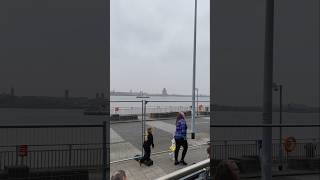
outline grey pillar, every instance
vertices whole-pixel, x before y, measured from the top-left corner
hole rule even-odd
[[[274,0],[266,0],[266,5],[265,28],[265,43],[264,66],[264,81],[263,104],[263,124],[272,124],[272,96],[273,74],[273,42],[274,20]],[[262,150],[262,160],[261,164],[262,172],[262,180],[272,180],[272,127],[263,127]]]

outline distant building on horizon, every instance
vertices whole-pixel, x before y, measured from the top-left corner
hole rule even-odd
[[[163,96],[167,96],[168,94],[166,88],[163,88],[162,93]]]
[[[13,87],[12,86],[10,94],[13,98],[15,95],[15,91]]]
[[[69,90],[67,88],[65,91],[65,99],[68,100],[69,98]]]

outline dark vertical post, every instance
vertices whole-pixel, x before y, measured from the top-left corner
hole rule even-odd
[[[107,103],[105,103],[107,112],[107,122],[104,122],[104,144],[105,142],[104,149],[105,157],[104,176],[104,180],[110,179],[110,43],[110,0],[105,0],[107,1],[101,1],[106,3],[106,27],[105,25],[106,31],[105,35],[106,51],[106,69],[107,75],[105,87],[106,99],[102,99]],[[108,144],[105,143],[109,142],[108,143]]]
[[[198,114],[199,110],[199,105],[198,104],[199,100],[199,96],[198,91],[200,89],[196,88],[197,92],[197,116],[199,116],[199,112]]]
[[[196,34],[197,28],[196,30],[197,20],[197,0],[195,0],[195,7],[194,24],[194,38],[193,55],[193,73],[192,90],[192,114],[191,133],[191,139],[195,139],[195,92],[196,70]]]
[[[259,144],[258,140],[255,140],[256,152],[257,157],[259,157],[260,159],[259,152]]]
[[[72,144],[69,144],[69,167],[71,167],[72,157]]]
[[[272,96],[273,74],[273,43],[274,21],[274,0],[266,0],[266,5],[265,28],[265,43],[264,66],[264,81],[263,104],[263,124],[272,124]],[[262,180],[271,180],[272,178],[272,127],[263,127],[262,158]]]
[[[105,121],[104,120],[102,129],[103,133],[103,139],[102,137],[103,143],[102,141],[103,149],[103,165],[102,180],[107,180],[107,142],[106,144],[107,140],[107,122]]]
[[[210,128],[210,150],[211,148],[210,157],[210,179],[213,179],[214,171],[214,149],[213,151],[214,145],[214,133],[213,129],[215,128]],[[213,103],[212,93],[210,93],[210,126],[214,124],[213,121],[214,106]],[[213,86],[211,82],[211,87]],[[218,145],[217,147],[219,147]],[[212,74],[212,71],[211,72]]]
[[[18,166],[19,152],[19,146],[16,146],[16,166]]]
[[[142,138],[141,141],[141,157],[143,157],[144,153],[143,147],[144,137],[144,100],[142,100],[142,115],[141,128],[142,126],[141,133]]]
[[[210,6],[210,53],[210,77],[214,77],[215,77],[213,73],[214,73],[214,57],[213,59],[214,45],[213,41],[214,35],[214,19],[213,15],[214,9],[214,0],[212,0],[209,2]],[[213,147],[214,149],[214,128],[212,127],[210,127],[210,150],[211,148],[210,157],[210,179],[213,179],[214,171],[214,152]],[[210,126],[213,125],[214,125],[213,117],[214,109],[214,101],[213,97],[214,87],[214,80],[211,78],[210,79],[210,115],[209,113],[210,119]]]
[[[282,145],[282,127],[280,127],[279,138],[280,136],[279,145],[279,150],[280,154],[279,155],[280,161],[279,170],[281,171],[283,168],[283,160]],[[279,110],[280,118],[279,116],[280,126],[282,123],[282,85],[279,85],[279,91],[280,95],[279,102],[280,100],[279,104],[280,108],[279,106]]]
[[[146,113],[147,109],[146,109],[148,101],[146,100],[145,99],[144,106],[144,126],[143,124],[144,128],[144,132],[143,130],[144,134],[144,138],[145,137],[148,135],[144,133],[146,133]]]
[[[224,149],[223,147],[225,154],[225,160],[229,159],[228,158],[229,151],[228,144],[227,140],[225,140],[224,143]]]

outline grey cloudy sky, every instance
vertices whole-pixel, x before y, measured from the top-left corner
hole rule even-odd
[[[219,104],[248,105],[262,105],[263,83],[264,41],[265,1],[249,0],[215,0],[213,4],[213,17],[212,21],[213,29],[213,52],[213,65],[211,71],[213,79],[211,83],[213,90],[212,96],[215,102]],[[274,53],[274,81],[283,85],[283,103],[295,103],[319,106],[319,32],[319,0],[282,0],[275,2]],[[277,104],[279,96],[278,93],[274,93],[274,103]]]
[[[107,78],[108,72],[106,54],[106,42],[107,32],[106,0],[2,0],[0,6],[0,92],[9,92],[11,86],[15,87],[16,95],[51,96],[63,96],[65,89],[69,89],[71,96],[85,96],[94,97],[96,92],[105,92],[107,85]]]
[[[191,94],[192,88],[193,39],[194,7],[194,0],[111,0],[111,58],[110,89],[118,91],[137,91],[141,89],[146,92],[160,93],[163,88],[167,88],[168,93]],[[197,47],[197,78],[196,85],[199,89],[200,94],[210,94],[210,48],[210,11],[209,0],[198,0]]]
[[[96,92],[103,92],[107,88],[106,33],[106,0],[2,0],[0,6],[0,92],[8,92],[11,85],[15,86],[17,95],[46,95],[63,96],[64,90],[69,88],[71,96],[94,96]],[[141,89],[148,92],[159,93],[165,86],[169,93],[191,94],[192,80],[193,19],[194,11],[194,0],[111,0],[111,30],[110,34],[111,56],[110,68],[111,90],[134,91]],[[209,2],[209,0],[198,0],[197,83],[199,93],[210,94],[210,81],[209,75],[211,70],[213,80],[211,84],[214,88],[212,95],[217,103],[224,104],[262,105],[264,29],[264,1],[250,0],[217,0]],[[293,102],[314,105],[319,105],[319,0],[282,0],[276,1],[275,12],[275,65],[274,80],[284,85],[284,103]],[[210,13],[209,3],[214,6],[212,19],[213,39],[213,61],[210,65],[209,41]]]

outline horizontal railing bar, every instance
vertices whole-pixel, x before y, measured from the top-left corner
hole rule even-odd
[[[77,143],[78,144],[26,144],[30,147],[43,147],[47,146],[51,147],[62,146],[83,146],[98,145],[102,145],[102,143],[85,143],[81,144]],[[214,139],[213,142],[235,142],[248,141],[252,141],[254,142],[260,140],[258,139],[216,139],[215,141]],[[318,138],[296,138],[296,140],[310,140],[318,142],[320,142],[320,139]],[[9,147],[15,148],[20,145],[9,145],[5,146],[1,145],[0,148],[11,148]],[[210,143],[211,141],[208,141],[208,143],[201,144],[199,145],[202,145]],[[274,140],[279,140],[278,138],[276,139],[271,139]],[[108,143],[111,145],[113,145],[113,143]],[[190,134],[189,132],[188,134]],[[121,143],[120,141],[119,143]],[[192,147],[191,145],[190,147]]]
[[[192,102],[192,100],[186,101],[187,100],[174,101],[166,100],[168,101],[154,100],[146,100],[144,101],[151,102]],[[119,100],[121,101],[105,101],[108,102],[142,102],[142,100],[138,101],[123,101]],[[211,101],[202,100],[200,100],[198,101],[195,102],[209,102]]]
[[[128,123],[132,123],[141,122],[142,120],[143,119],[138,119],[136,120],[120,120],[110,121],[110,124]],[[147,121],[167,121],[175,119],[177,117],[165,118],[152,118],[148,117],[144,120]],[[196,118],[200,118],[209,117],[209,115],[200,115],[202,116],[198,115],[200,116],[196,116]],[[145,113],[148,114],[150,113]]]
[[[205,168],[209,167],[210,163],[210,159],[205,159],[207,160],[202,161],[187,167],[186,168],[180,169],[164,176],[156,179],[157,180],[173,180],[177,179],[182,178],[198,171],[204,168]]]
[[[80,146],[85,145],[83,146],[90,145],[101,145],[104,143],[88,143],[84,144],[25,144],[28,145],[30,147],[42,147],[47,146],[51,147],[60,146]],[[22,144],[20,144],[18,145],[14,145],[0,146],[0,148],[16,147],[20,145]]]
[[[193,102],[191,100],[189,101],[168,101],[170,100],[166,101],[162,101],[150,100],[152,101],[146,100],[146,102]],[[205,101],[203,100],[201,101],[200,100],[195,102],[211,102],[209,101]]]
[[[200,144],[191,146],[189,146],[190,150],[196,149],[200,147],[201,146],[208,145],[208,143],[204,143]],[[171,152],[170,150],[164,150],[166,151],[161,151],[153,153],[152,155],[158,155]]]
[[[108,102],[140,102],[141,104],[142,100],[138,101],[128,101],[122,100],[124,101],[119,100],[121,101],[105,101]]]
[[[9,128],[28,128],[26,129],[33,128],[74,128],[91,127],[103,127],[103,125],[98,124],[92,125],[94,124],[82,125],[71,125],[65,124],[67,125],[0,125],[0,129]]]
[[[222,142],[227,141],[231,142],[236,141],[256,141],[260,139],[230,139],[232,140],[228,139],[217,139],[212,141],[224,141]],[[320,140],[320,138],[296,138],[296,140],[314,140],[312,141],[316,140]],[[274,138],[271,140],[279,140],[279,138]]]
[[[135,159],[141,157],[141,156],[137,157],[132,157],[124,159],[113,161],[109,163],[111,164],[118,163],[127,161]],[[151,153],[151,155],[157,156],[162,154],[171,152],[170,150],[166,150],[164,151],[158,151],[160,152]],[[189,149],[192,150],[199,148],[199,147],[204,145],[208,145],[207,143],[203,143],[198,145],[189,146]]]
[[[210,125],[210,127],[230,127],[234,128],[245,127],[320,127],[320,124],[251,124],[247,125],[241,124],[238,125],[232,124],[233,125],[229,124],[220,124],[218,125]]]

